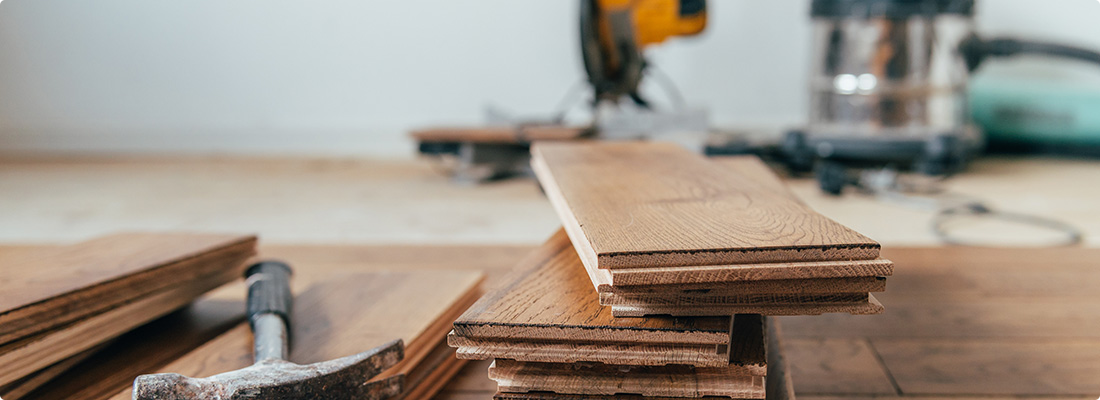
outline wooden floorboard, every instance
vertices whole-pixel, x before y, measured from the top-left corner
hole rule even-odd
[[[882,367],[868,341],[864,339],[798,339],[786,337],[783,343],[786,349],[787,362],[790,367],[796,392],[801,399],[803,394],[826,393],[839,393],[869,395],[893,395],[898,394],[887,373]]]
[[[934,395],[963,393],[997,395],[1049,395],[1100,394],[1100,340],[1012,339],[984,339],[974,340],[874,339],[872,343],[904,394]]]
[[[598,143],[536,143],[532,148],[532,166],[574,244],[589,268],[641,268],[773,262],[874,259],[879,255],[878,243],[813,211],[799,201],[756,178],[749,178],[673,144],[645,142],[602,142]],[[744,173],[758,173],[761,169],[753,169]]]

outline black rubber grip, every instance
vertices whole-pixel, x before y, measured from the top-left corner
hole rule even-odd
[[[278,261],[262,261],[251,266],[245,271],[245,276],[248,287],[247,308],[247,315],[251,324],[256,316],[269,313],[279,315],[289,327],[293,299],[289,284],[289,279],[292,273],[291,268],[285,263]]]

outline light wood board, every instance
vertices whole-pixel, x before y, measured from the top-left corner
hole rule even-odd
[[[875,259],[879,252],[878,243],[813,211],[798,201],[755,178],[751,179],[673,144],[644,142],[608,142],[574,143],[545,142],[532,145],[532,167],[588,268],[638,268],[802,261],[838,261]],[[785,278],[801,278],[794,274]]]
[[[382,379],[401,373],[408,375],[444,341],[449,324],[467,304],[471,304],[480,293],[479,286],[483,279],[481,273],[460,271],[406,272],[378,272],[332,276],[295,297],[291,335],[295,338],[289,359],[301,365],[328,360],[361,352],[395,339],[404,339],[406,347],[405,360],[374,378]],[[252,364],[252,335],[247,324],[242,324],[160,369],[159,372],[173,372],[195,377],[203,377],[247,367]],[[117,400],[128,400],[132,395],[128,389],[111,398]]]
[[[461,142],[484,143],[527,143],[539,140],[570,140],[579,139],[589,128],[554,125],[531,125],[526,126],[472,127],[445,127],[420,129],[410,132],[410,137],[419,142],[441,142],[448,143]]]
[[[556,236],[527,256],[501,285],[483,297],[453,323],[455,335],[471,338],[554,340],[561,341],[595,341],[629,343],[691,344],[729,344],[731,319],[727,317],[697,318],[613,318],[610,308],[599,306],[598,294],[594,290],[575,250],[560,231]]]
[[[246,258],[255,254],[256,237],[250,236],[206,234],[141,233],[126,233],[102,237],[71,245],[28,252],[0,252],[0,307],[0,345],[37,334],[110,309],[190,280],[228,269],[236,269]]]
[[[243,265],[192,280],[185,285],[179,285],[85,319],[74,322],[51,331],[9,343],[0,348],[0,386],[9,384],[49,366],[97,346],[159,317],[185,306],[204,294],[241,276]]]
[[[500,392],[518,392],[545,391],[567,394],[590,394],[599,395],[634,394],[645,396],[687,397],[720,396],[742,399],[763,399],[765,395],[765,378],[761,376],[746,375],[739,371],[733,372],[725,368],[698,368],[686,366],[671,366],[655,367],[594,364],[529,363],[501,359],[497,359],[489,369],[489,378],[496,381]]]

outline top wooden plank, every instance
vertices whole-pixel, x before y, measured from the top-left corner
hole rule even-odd
[[[63,295],[197,256],[218,249],[246,242],[254,243],[256,238],[251,236],[208,234],[138,233],[124,233],[97,238],[70,246],[33,252],[19,252],[10,256],[0,251],[0,275],[4,276],[0,284],[0,313],[5,313],[18,308]]]
[[[235,268],[255,252],[256,237],[244,235],[157,233],[128,233],[106,236],[72,245],[29,252],[0,252],[0,305],[0,344],[140,298],[185,281]]]
[[[483,297],[454,322],[455,334],[463,337],[482,338],[547,340],[571,341],[576,340],[637,343],[688,343],[721,344],[729,343],[731,321],[729,317],[684,318],[660,317],[634,318],[613,318],[610,307],[600,306],[598,294],[593,288],[580,259],[563,232],[560,231],[543,245],[530,254],[500,286]]]
[[[690,266],[799,261],[835,261],[875,259],[880,251],[878,243],[813,211],[789,194],[765,183],[770,179],[753,175],[767,171],[756,168],[739,171],[717,164],[674,144],[646,142],[596,142],[574,143],[543,142],[532,145],[532,166],[584,262],[600,268],[633,268]]]
[[[507,126],[468,128],[446,127],[421,129],[410,132],[410,136],[420,142],[463,142],[486,143],[527,143],[539,140],[572,140],[580,138],[588,128],[556,125],[533,125],[531,126]]]

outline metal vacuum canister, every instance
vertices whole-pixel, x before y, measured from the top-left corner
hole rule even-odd
[[[803,148],[807,157],[848,163],[862,161],[870,163],[898,162],[930,174],[942,174],[961,167],[968,150],[979,147],[980,135],[969,120],[966,91],[969,69],[959,49],[962,42],[973,35],[973,0],[814,0],[812,4],[813,32],[809,124],[793,138],[793,146]]]

